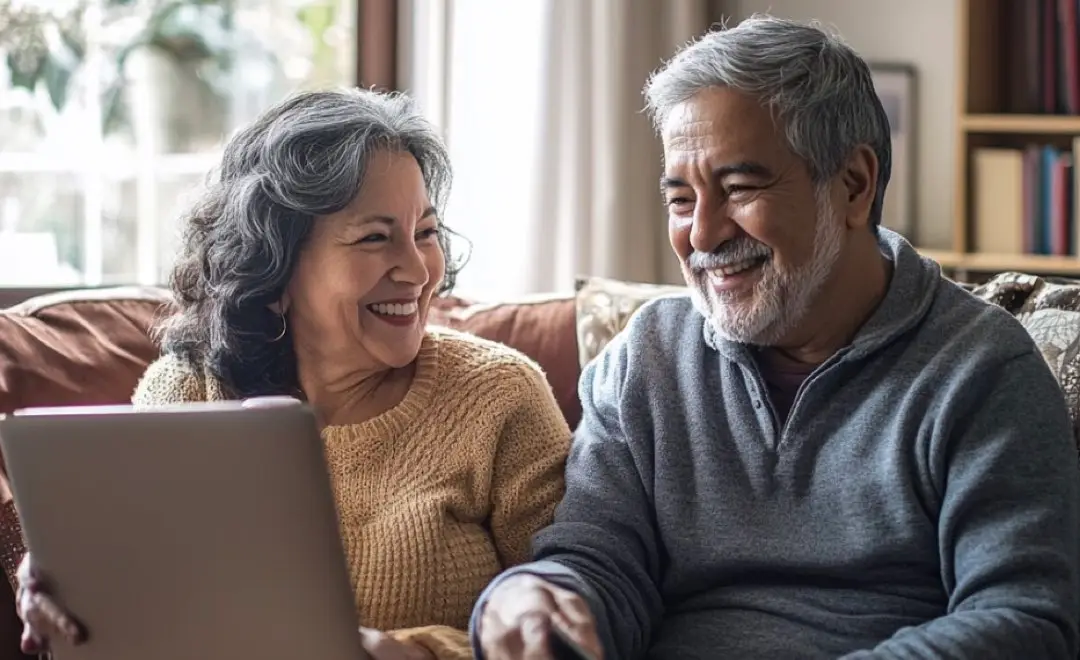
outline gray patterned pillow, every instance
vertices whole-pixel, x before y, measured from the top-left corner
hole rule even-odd
[[[1016,316],[1032,336],[1065,393],[1073,423],[1074,435],[1080,448],[1080,334],[1080,281],[1066,279],[1046,278],[1024,273],[1006,272],[996,276],[984,284],[974,287],[971,292],[978,297],[1002,307]]]

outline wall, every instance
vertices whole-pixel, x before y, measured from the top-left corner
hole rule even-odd
[[[719,4],[731,21],[740,20],[756,12],[767,12],[773,15],[802,20],[816,19],[834,27],[862,56],[871,61],[908,63],[916,67],[918,107],[916,175],[916,238],[922,247],[951,249],[952,206],[955,187],[956,95],[955,86],[957,78],[956,45],[958,4],[955,0],[782,0],[728,0]]]

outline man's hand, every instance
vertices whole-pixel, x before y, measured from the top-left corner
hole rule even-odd
[[[364,649],[375,660],[435,660],[435,656],[426,649],[416,645],[398,641],[383,632],[366,628],[360,628],[360,632]]]
[[[480,644],[486,660],[550,660],[554,658],[549,641],[553,627],[558,627],[567,637],[593,656],[594,660],[602,660],[603,653],[597,632],[595,620],[586,602],[577,595],[531,575],[519,575],[507,579],[492,592],[481,616],[479,627]]]

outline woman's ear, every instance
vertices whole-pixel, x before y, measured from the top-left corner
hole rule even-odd
[[[274,313],[280,316],[286,313],[290,303],[288,294],[286,293],[277,301],[268,305],[268,308]]]

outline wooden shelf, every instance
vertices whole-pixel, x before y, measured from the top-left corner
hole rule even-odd
[[[1036,274],[1048,274],[1068,276],[1080,275],[1080,258],[1056,256],[970,253],[960,253],[944,250],[927,250],[919,249],[920,253],[936,261],[944,268],[989,273],[1015,271]]]
[[[1008,109],[1024,107],[1037,108],[1045,106],[1046,98],[1030,99],[1015,98],[1021,81],[1016,76],[1043,76],[1042,64],[1032,67],[1025,60],[1026,36],[1020,36],[1016,21],[1034,18],[1018,11],[1028,11],[1028,0],[958,0],[956,49],[957,73],[955,115],[956,133],[954,167],[956,185],[952,213],[953,236],[943,250],[921,251],[959,279],[975,281],[986,275],[1009,271],[1080,278],[1080,257],[1061,257],[1024,254],[968,252],[977,243],[974,239],[980,231],[1011,231],[1010,226],[981,228],[975,210],[976,203],[993,203],[978,199],[976,187],[981,165],[977,162],[976,153],[983,148],[1022,149],[1030,145],[1080,152],[1074,141],[1080,137],[1080,115],[1007,113]],[[1024,222],[1020,211],[1014,221],[1018,232]],[[1015,169],[1001,170],[1002,177],[1015,176]],[[1013,198],[1015,181],[1005,181]]]
[[[970,133],[980,133],[1047,134],[1066,135],[1071,134],[1080,135],[1080,116],[1054,115],[985,114],[969,114],[961,117],[962,129]]]
[[[1080,274],[1080,259],[1074,257],[1031,255],[965,254],[960,256],[961,268],[969,270],[986,272],[1015,271],[1027,272],[1035,274],[1050,274],[1071,275]]]
[[[942,250],[922,249],[918,249],[920,254],[935,261],[945,268],[959,268],[960,260],[961,255],[955,252],[947,250]]]

